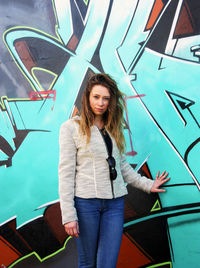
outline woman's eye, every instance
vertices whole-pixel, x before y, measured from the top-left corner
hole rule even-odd
[[[98,96],[94,96],[95,99],[98,99]]]

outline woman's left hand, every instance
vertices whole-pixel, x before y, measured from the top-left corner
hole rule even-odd
[[[158,188],[170,179],[171,178],[166,176],[168,176],[168,171],[166,174],[165,170],[160,176],[160,172],[158,171],[153,185],[150,191],[154,193],[157,192],[165,192],[165,190],[163,189]]]

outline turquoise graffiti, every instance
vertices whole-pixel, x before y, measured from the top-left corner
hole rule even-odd
[[[200,4],[194,0],[128,0],[124,1],[112,0],[53,0],[44,1],[40,0],[22,1],[3,0],[0,4],[1,23],[0,88],[0,201],[1,207],[0,226],[0,265],[11,267],[33,255],[41,262],[51,258],[66,247],[70,238],[65,234],[61,224],[59,207],[57,167],[59,154],[58,137],[61,123],[79,111],[81,95],[87,78],[91,73],[102,72],[109,73],[118,83],[120,88],[126,95],[125,99],[127,110],[124,115],[124,131],[127,147],[127,159],[134,168],[153,179],[158,169],[168,171],[172,180],[165,185],[166,194],[148,196],[130,188],[126,201],[124,235],[118,267],[197,267],[200,238],[200,196],[199,165],[200,124],[199,101],[200,94],[198,90],[200,53],[199,29],[200,21],[199,16]],[[128,265],[125,258],[129,258]]]

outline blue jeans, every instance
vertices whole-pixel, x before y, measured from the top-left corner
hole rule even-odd
[[[79,230],[80,231],[79,238],[76,239],[78,249],[79,261],[79,268],[115,268],[117,264],[117,260],[120,248],[123,231],[124,213],[124,198],[122,197],[114,199],[98,199],[96,198],[86,199],[75,197],[75,206],[78,214]]]

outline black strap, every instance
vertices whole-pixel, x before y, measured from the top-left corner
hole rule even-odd
[[[112,141],[109,135],[105,129],[106,128],[104,128],[100,130],[104,139],[107,149],[108,153],[108,156],[111,157],[112,155]]]

